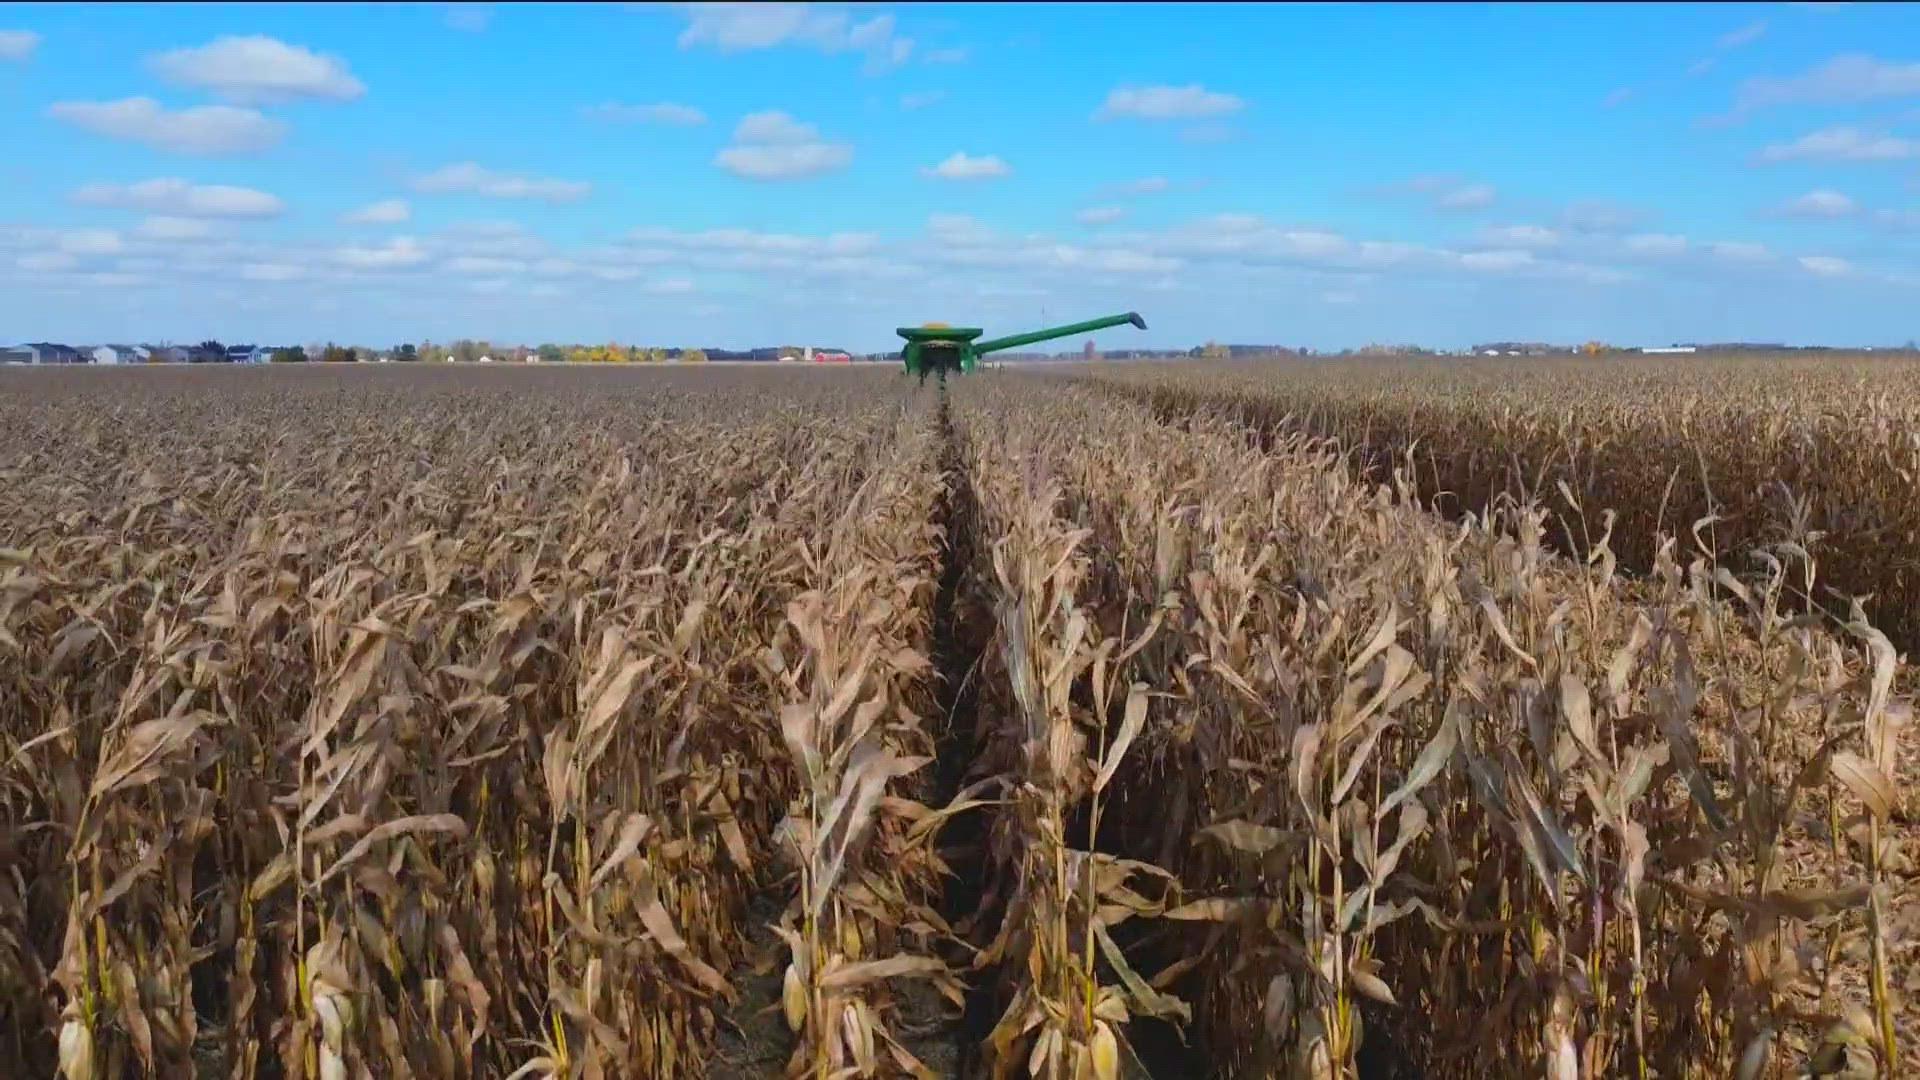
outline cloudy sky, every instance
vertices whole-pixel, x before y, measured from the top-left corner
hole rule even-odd
[[[458,337],[740,347],[807,340],[882,350],[896,325],[937,320],[1008,330],[1135,308],[1152,329],[1106,331],[1101,343],[1185,346],[1207,339],[1336,347],[1388,340],[1448,347],[1505,338],[1657,343],[1698,338],[1877,344],[1920,338],[1920,6],[1885,4],[1531,6],[762,5],[0,5],[0,340],[342,340],[374,345]]]

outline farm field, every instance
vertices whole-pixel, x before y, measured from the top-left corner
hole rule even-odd
[[[1915,377],[1904,369],[1622,367],[1614,371],[1350,365],[985,372],[922,388],[892,370],[399,367],[14,371],[0,377],[0,1056],[37,1076],[401,1077],[1748,1077],[1920,1075],[1920,929],[1912,681],[1903,656],[1914,558]],[[1819,585],[1876,594],[1857,610]],[[1380,464],[1418,440],[1406,476]],[[1541,500],[1502,498],[1523,475]]]
[[[1820,577],[1829,588],[1866,597],[1876,624],[1909,652],[1920,645],[1920,455],[1920,361],[1835,352],[1815,358],[1799,355],[1593,358],[1383,358],[1378,360],[1076,366],[1076,375],[1097,377],[1171,419],[1197,407],[1222,408],[1258,431],[1296,430],[1336,439],[1356,452],[1355,462],[1370,478],[1385,481],[1411,450],[1408,480],[1433,509],[1450,514],[1485,507],[1500,497],[1537,501],[1550,509],[1549,533],[1556,548],[1579,558],[1604,530],[1597,510],[1616,512],[1610,547],[1623,568],[1644,574],[1654,563],[1657,536],[1675,536],[1682,561],[1703,545],[1737,563],[1756,546],[1819,537]]]

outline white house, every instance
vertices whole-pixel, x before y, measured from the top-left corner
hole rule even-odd
[[[112,346],[104,345],[82,350],[90,363],[104,365],[113,365],[121,363],[121,354]]]

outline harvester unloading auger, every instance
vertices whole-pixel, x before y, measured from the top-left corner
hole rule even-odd
[[[896,332],[907,341],[901,353],[907,374],[919,376],[923,384],[927,374],[936,374],[943,382],[948,372],[972,372],[981,355],[1010,348],[1126,324],[1145,330],[1147,325],[1138,313],[1130,312],[1072,324],[975,342],[983,331],[979,328],[950,327],[944,324],[931,323],[918,327],[899,327]]]

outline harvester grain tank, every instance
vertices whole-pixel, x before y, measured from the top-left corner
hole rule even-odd
[[[1147,326],[1137,312],[1129,312],[1081,322],[976,342],[983,330],[978,328],[953,327],[940,323],[931,323],[918,327],[899,327],[896,332],[907,341],[901,353],[906,373],[919,376],[923,381],[929,373],[944,379],[948,372],[970,372],[975,369],[980,355],[1125,324],[1144,330]]]

